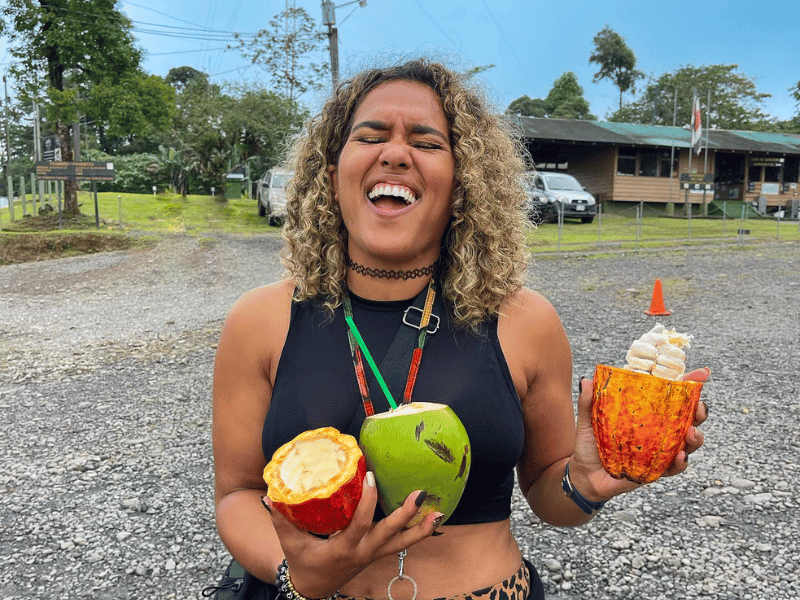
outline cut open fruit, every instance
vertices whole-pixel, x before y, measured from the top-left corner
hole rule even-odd
[[[355,438],[330,427],[303,432],[278,449],[264,470],[263,477],[268,486],[268,496],[275,508],[297,527],[312,533],[326,535],[345,528],[351,521],[362,495],[363,480],[366,474],[366,465],[364,457]]]
[[[679,451],[684,448],[686,432],[693,422],[703,384],[696,381],[673,381],[652,375],[604,365],[596,365],[593,384],[592,424],[601,461],[606,471],[615,478],[624,478],[643,484],[655,481],[671,466]]]

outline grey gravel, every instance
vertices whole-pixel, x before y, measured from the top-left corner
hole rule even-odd
[[[210,388],[215,345],[223,319],[240,293],[280,277],[278,235],[247,237],[167,237],[151,248],[0,267],[0,600],[23,598],[71,599],[200,598],[201,589],[217,580],[229,557],[214,531],[210,434]],[[692,456],[690,470],[611,501],[597,518],[583,528],[557,528],[541,523],[516,494],[511,524],[524,551],[539,569],[549,595],[558,598],[643,598],[800,599],[800,521],[797,514],[800,397],[797,370],[800,359],[800,270],[797,244],[777,243],[538,258],[531,266],[528,283],[548,296],[560,313],[574,352],[574,379],[591,374],[596,363],[620,364],[627,345],[657,321],[695,335],[688,366],[711,366],[713,374],[702,395],[711,408],[704,447]],[[669,317],[645,316],[656,277],[662,280]]]

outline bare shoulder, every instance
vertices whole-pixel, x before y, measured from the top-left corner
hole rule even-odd
[[[274,374],[281,351],[288,331],[291,312],[291,304],[294,285],[291,280],[283,279],[274,283],[250,290],[238,299],[227,316],[220,339],[218,354],[230,352],[238,356],[237,361],[247,357],[261,364],[270,380]]]
[[[542,373],[556,365],[561,369],[561,364],[565,362],[571,364],[571,356],[567,339],[561,320],[554,306],[542,294],[524,287],[507,300],[503,306],[498,321],[498,337],[520,397],[525,399],[533,382],[537,379],[541,380]]]
[[[275,309],[285,305],[287,310],[295,287],[290,279],[282,279],[273,283],[253,289],[245,293],[237,300],[229,314],[229,318],[261,317],[265,318],[276,317]]]
[[[519,333],[526,333],[531,335],[544,334],[552,327],[561,328],[561,321],[554,307],[543,295],[528,288],[522,288],[509,298],[503,305],[499,322],[500,326],[513,329]]]

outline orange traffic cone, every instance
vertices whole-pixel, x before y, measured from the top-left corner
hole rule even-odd
[[[651,304],[649,310],[643,311],[647,314],[653,316],[666,316],[671,314],[671,311],[666,310],[664,303],[661,283],[660,279],[656,279],[653,292]]]

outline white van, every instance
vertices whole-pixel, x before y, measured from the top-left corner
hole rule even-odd
[[[286,187],[293,177],[293,172],[277,167],[266,172],[258,181],[257,198],[260,216],[265,216],[269,218],[269,224],[272,225],[280,223],[285,215],[285,208],[287,199],[286,192]]]

